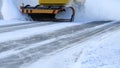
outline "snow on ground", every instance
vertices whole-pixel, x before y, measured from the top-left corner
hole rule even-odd
[[[31,28],[27,29],[23,29],[11,32],[3,33],[0,34],[0,38],[1,36],[0,41],[0,42],[4,42],[5,41],[19,39],[24,37],[28,37],[33,35],[42,33],[51,32],[55,30],[56,30],[67,27],[75,25],[79,25],[77,24],[70,23],[72,24],[64,23],[56,23],[56,24],[44,26]],[[59,28],[58,26],[59,24]],[[64,25],[64,26],[63,27],[63,25]],[[46,28],[46,29],[45,30],[45,28]],[[13,37],[13,35],[14,35],[14,36]]]
[[[25,20],[25,17],[20,11],[17,7],[12,0],[3,0],[3,4],[1,10],[4,20]]]
[[[120,32],[119,30],[115,31],[103,34],[99,36],[95,37],[94,37],[90,40],[80,43],[79,42],[75,44],[72,44],[77,46],[71,47],[65,50],[59,51],[55,54],[52,55],[52,54],[42,58],[28,67],[26,66],[20,67],[22,68],[40,68],[38,67],[47,68],[120,68],[120,45],[119,47],[120,42],[119,38]]]
[[[28,38],[34,35],[39,35],[37,34],[45,33],[46,34],[50,32],[54,32],[56,30],[63,29],[64,28],[73,26],[78,25],[82,25],[84,24],[73,23],[75,24],[71,23],[72,24],[64,23],[56,24],[58,23],[50,25],[49,25],[41,27],[37,27],[26,29],[19,30],[7,33],[0,34],[1,37],[0,42],[3,42],[11,40],[15,40],[23,38],[26,38],[24,37]],[[51,39],[49,39],[45,41],[41,42],[43,43],[39,42],[37,43],[32,45],[32,46],[29,47],[29,45],[27,48],[17,51],[15,51],[13,50],[1,53],[0,54],[1,55],[0,58],[2,58],[6,56],[10,55],[14,53],[17,54],[17,53],[26,49],[29,49],[35,47],[37,46],[35,45],[39,46],[43,44],[50,43],[48,42],[54,41],[59,38],[63,38],[63,37],[65,38],[70,35],[65,35],[63,36],[57,37],[57,36]],[[87,31],[89,31],[97,29],[110,24],[115,23],[113,22],[109,23],[103,25],[100,25],[90,29],[90,28],[85,29],[81,31],[81,33]],[[14,34],[14,38],[13,36],[9,36],[11,35]],[[45,29],[45,28],[49,28],[50,29]],[[71,34],[73,35],[77,34],[75,33],[76,34]],[[41,29],[43,30],[38,30]],[[31,31],[33,32],[28,32]],[[60,27],[57,27],[58,26]]]
[[[12,25],[16,24],[20,24],[31,23],[31,21],[23,21],[11,20],[0,20],[0,26]]]
[[[111,33],[107,33],[103,35],[91,40],[86,42],[87,43],[82,44],[83,47],[84,45],[84,50],[82,55],[81,53],[81,57],[80,55],[79,59],[75,64],[73,68],[120,68],[120,46],[119,47],[120,42],[119,37],[120,39],[119,34],[120,36],[120,30],[116,31],[115,31]]]
[[[120,68],[120,53],[119,38],[120,32],[119,30],[117,31],[111,32],[95,37],[93,37],[93,39],[80,43],[72,44],[77,46],[75,46],[65,50],[62,50],[57,53],[53,55],[49,55],[40,59],[39,60],[28,67],[25,66],[25,68],[41,68],[39,67],[46,68]],[[118,8],[119,4],[119,1],[117,0],[86,0],[86,2],[84,6],[83,7],[79,7],[80,5],[73,4],[76,10],[75,22],[85,21],[104,20],[118,20],[120,17],[120,9]],[[70,26],[77,25],[75,24],[67,24],[59,23],[59,24],[49,25],[42,27],[37,27],[28,29],[24,29],[12,32],[2,33],[0,35],[1,36],[0,41],[1,42],[18,39],[31,36],[35,34],[38,34],[52,31],[56,30]],[[1,20],[0,22],[0,26],[7,25],[11,25],[12,22],[14,24],[23,23],[27,21],[22,21],[20,20],[25,20],[25,16],[22,14],[21,13],[17,6],[13,3],[17,2],[18,5],[18,1],[17,0],[12,1],[13,0],[2,0],[4,1],[3,3],[2,10],[3,18],[8,21]],[[35,4],[37,2],[32,2],[32,4]],[[26,0],[26,4],[27,3],[29,2]],[[41,29],[43,30],[38,30]],[[8,12],[9,10],[9,14]],[[59,27],[57,26],[59,25]],[[24,68],[23,66],[22,68]],[[19,20],[21,21],[18,21]],[[47,29],[44,29],[45,28]]]

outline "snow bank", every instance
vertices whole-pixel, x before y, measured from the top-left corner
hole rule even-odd
[[[120,7],[119,9],[120,3],[119,5],[120,1],[118,0],[86,0],[86,2],[84,6],[85,7],[83,7],[80,9],[77,8],[80,6],[76,6],[76,3],[75,5],[76,11],[77,15],[76,13],[76,17],[75,21],[79,21],[94,20],[119,20],[120,18],[120,12],[119,14],[120,10]]]
[[[25,18],[22,14],[14,3],[13,0],[3,0],[2,10],[1,10],[4,20],[25,20]]]

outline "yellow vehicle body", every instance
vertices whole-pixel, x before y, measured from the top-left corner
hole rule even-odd
[[[70,0],[39,0],[39,4],[42,5],[62,5],[60,6],[68,4]]]
[[[33,19],[31,20],[38,21],[54,21],[63,22],[61,21],[66,22],[64,21],[70,22],[74,20],[75,11],[73,7],[66,7],[66,5],[71,1],[69,0],[39,0],[39,4],[35,6],[26,5],[24,6],[25,5],[21,6],[20,7],[23,14],[27,14]],[[71,18],[70,19],[58,18],[60,17],[56,18],[56,15],[62,14],[62,11],[64,13],[68,11],[70,11],[66,9],[71,9],[72,11]]]

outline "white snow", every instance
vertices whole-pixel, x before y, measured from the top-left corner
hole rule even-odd
[[[24,49],[19,50],[20,48],[10,50],[0,53],[0,59],[3,58],[7,57],[14,54],[17,54],[25,50],[27,50],[31,48],[34,48],[41,45],[45,45],[44,44],[52,42],[56,40],[56,38],[52,38],[54,39],[50,39],[39,43],[31,44],[29,44],[31,45],[26,48],[22,48]],[[21,43],[21,45],[22,45],[22,44]]]
[[[14,0],[14,1],[18,7],[21,5],[25,5],[23,6],[28,5],[35,6],[38,5],[39,1],[39,0]]]
[[[120,12],[119,14],[120,10],[120,7],[119,9],[120,3],[119,5],[120,1],[118,0],[86,0],[86,2],[84,6],[82,7],[80,8],[82,9],[78,9],[79,6],[75,5],[74,5],[76,9],[76,17],[75,21],[79,21],[94,20],[119,20],[120,18]]]
[[[29,37],[36,34],[40,34],[46,32],[44,33],[50,32],[61,29],[67,27],[77,25],[82,25],[80,24],[75,24],[61,23],[63,24],[58,24],[47,26],[43,26],[42,28],[35,28],[33,29],[32,27],[32,30],[37,30],[37,31],[33,32],[35,31],[30,32],[27,31],[29,30],[30,31],[28,28],[28,30],[25,30],[24,28],[24,35],[23,32],[21,34],[21,30],[16,32],[15,31],[10,33],[12,34],[16,34],[17,33],[18,36],[10,37],[8,36],[11,34],[7,33],[8,34],[9,34],[7,37],[5,34],[1,37],[0,41],[1,39],[0,43],[1,42],[9,40],[10,40],[14,39],[12,40],[19,39],[25,37]],[[77,32],[73,34],[70,34],[64,35],[50,39],[46,40],[45,41],[32,44],[28,44],[30,45],[26,48],[22,48],[24,49],[19,50],[20,48],[15,49],[7,51],[0,53],[1,57],[0,55],[0,58],[4,58],[10,55],[15,54],[19,54],[17,53],[21,52],[25,50],[29,50],[30,48],[34,48],[38,46],[40,46],[44,44],[51,43],[49,42],[54,42],[54,41],[59,39],[64,38],[70,37],[77,34],[83,33],[87,31],[93,31],[94,30],[102,27],[108,25],[112,23],[114,23],[115,22],[111,22],[111,23],[109,23],[102,25],[91,28],[88,28],[81,31]],[[43,29],[45,30],[39,30],[39,32],[38,29],[39,29]],[[60,26],[56,28],[55,26]],[[17,43],[20,45],[23,45],[19,43]],[[54,26],[52,29],[51,26]],[[48,28],[50,29],[45,29],[47,28]],[[21,35],[18,35],[19,34]],[[7,39],[4,39],[5,38]]]
[[[24,21],[12,20],[0,20],[0,26],[6,26],[11,25],[20,24],[31,23],[31,21]]]
[[[85,68],[120,68],[120,46],[119,47],[120,42],[119,37],[120,39],[119,34],[120,36],[120,31],[118,30],[119,31],[115,31],[111,33],[107,33],[100,37],[100,36],[95,39],[93,39],[83,44],[84,48],[84,52],[79,58],[78,63],[77,61],[73,67],[74,68],[82,68],[80,67]]]
[[[4,20],[25,20],[25,16],[23,16],[23,15],[17,7],[12,0],[3,0],[3,3],[1,11],[3,16]]]
[[[79,25],[80,24],[76,24],[70,23],[72,24],[64,23],[56,23],[56,24],[44,26],[31,28],[27,29],[23,29],[15,31],[5,33],[1,33],[0,36],[0,42],[4,42],[5,41],[18,39],[22,38],[27,37],[38,34],[50,32],[63,28],[75,25]],[[58,26],[59,24],[59,28]],[[64,25],[64,26],[63,27],[63,25]]]
[[[39,60],[28,67],[26,66],[20,67],[23,68],[40,68],[38,67],[47,68],[119,68],[120,62],[120,45],[119,47],[120,42],[119,38],[120,32],[119,30],[111,32],[110,32],[103,34],[99,36],[94,37],[91,39],[87,41],[80,43],[79,42],[75,44],[72,44],[75,46],[61,51],[59,51],[55,54],[51,54],[46,57],[44,57]]]
[[[28,66],[24,66],[20,68],[41,68],[39,67],[46,68],[120,68],[120,45],[119,47],[120,42],[119,37],[120,39],[120,30],[116,30],[116,31],[106,33],[99,36],[95,36],[93,37],[89,40],[82,42],[83,43],[78,42],[74,44],[71,44],[71,46],[74,45],[74,47],[71,47],[67,49],[58,51],[55,53],[50,54],[40,59],[36,62]],[[85,21],[104,20],[119,20],[120,18],[120,10],[119,6],[120,1],[116,0],[86,0],[86,2],[84,6],[82,7],[80,7],[80,5],[76,3],[73,3],[73,7],[74,6],[76,11],[75,22]],[[0,42],[4,42],[6,41],[19,39],[32,36],[38,34],[50,32],[74,25],[78,25],[79,24],[58,23],[57,24],[44,26],[18,30],[12,32],[2,33],[0,35]],[[19,1],[15,0],[14,1],[10,0],[3,0],[2,13],[4,20],[0,20],[0,26],[7,25],[22,23],[26,23],[27,22],[22,20],[26,20],[26,16],[23,15],[18,8],[20,4],[19,5],[20,0]],[[0,53],[1,58],[5,57],[12,54],[16,53],[18,53],[13,51],[15,50],[11,50],[7,52]],[[31,3],[31,5],[35,5],[37,2],[37,0],[35,1],[23,0],[28,4],[30,1]],[[43,42],[42,43],[47,43],[56,40],[54,39],[50,39],[52,40],[47,40]],[[36,46],[31,46],[27,48],[31,48]],[[67,18],[68,14],[63,17]],[[38,43],[36,44],[42,44],[40,43]],[[62,13],[63,15],[65,14],[63,13]],[[60,17],[59,14],[58,17]],[[8,21],[3,21],[6,20]],[[35,43],[34,45],[36,45]]]

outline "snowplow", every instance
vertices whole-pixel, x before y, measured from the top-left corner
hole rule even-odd
[[[50,21],[65,22],[70,22],[74,21],[75,12],[74,8],[70,6],[71,7],[66,7],[66,5],[71,1],[69,0],[39,0],[39,4],[35,6],[25,5],[20,6],[21,12],[24,14],[28,14],[28,16],[29,16],[33,19],[31,20],[38,21]],[[70,15],[69,16],[71,17],[66,18],[65,15],[66,14],[68,14],[66,16]],[[58,16],[62,16],[62,14],[64,18]],[[70,11],[72,12],[69,12]]]

